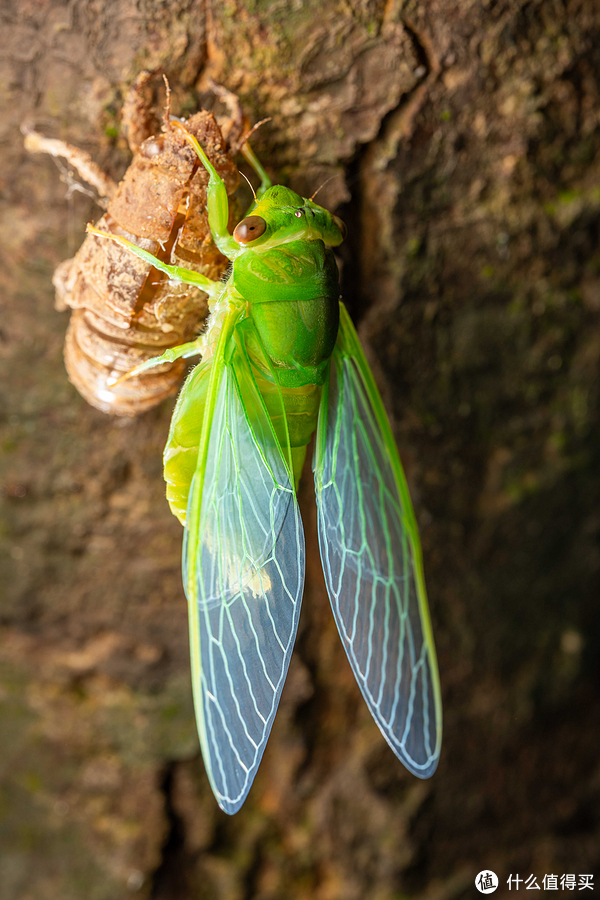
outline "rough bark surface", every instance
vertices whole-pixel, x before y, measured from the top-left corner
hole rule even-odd
[[[598,649],[600,578],[600,430],[598,425],[600,340],[600,16],[596,0],[353,0],[349,2],[134,0],[5,1],[2,7],[2,240],[0,623],[0,900],[117,900],[131,896],[167,900],[460,898],[474,895],[473,878],[485,866],[497,871],[505,894],[508,874],[600,873],[600,721]],[[384,743],[359,695],[335,630],[320,572],[310,474],[300,487],[307,534],[308,572],[300,634],[281,706],[255,786],[240,814],[229,819],[216,808],[199,758],[189,682],[186,611],[179,573],[181,530],[165,503],[160,460],[172,403],[130,421],[112,419],[88,407],[67,380],[61,356],[67,315],[53,310],[52,270],[76,251],[97,208],[50,159],[26,156],[19,131],[21,121],[85,149],[117,180],[129,162],[118,116],[127,87],[143,68],[165,70],[172,84],[174,110],[189,115],[205,100],[209,77],[238,92],[251,121],[271,117],[255,136],[256,149],[276,177],[309,194],[333,173],[319,200],[343,215],[350,233],[344,252],[343,287],[389,406],[420,522],[445,703],[445,738],[439,772],[424,784],[405,772]]]

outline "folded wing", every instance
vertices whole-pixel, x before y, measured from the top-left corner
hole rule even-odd
[[[213,791],[223,811],[233,815],[242,805],[254,779],[277,709],[296,634],[304,579],[304,536],[292,480],[247,359],[240,330],[234,325],[229,338],[215,359],[199,455],[199,462],[189,500],[183,560],[184,580],[189,605],[192,672],[197,721],[204,760]]]
[[[315,478],[319,523],[319,540],[326,583],[338,629],[359,686],[371,712],[388,743],[411,772],[422,778],[430,777],[437,767],[441,743],[441,700],[436,658],[426,597],[418,532],[398,453],[380,397],[347,312],[341,304],[340,332],[331,362],[329,380],[323,394],[315,454]]]

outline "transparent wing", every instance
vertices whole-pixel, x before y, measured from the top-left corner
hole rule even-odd
[[[189,500],[183,559],[184,579],[189,604],[192,671],[197,721],[204,760],[213,791],[222,809],[231,815],[240,808],[250,788],[262,756],[280,698],[296,634],[304,579],[304,537],[300,515],[290,474],[250,368],[239,333],[234,329],[229,348],[220,361],[216,359],[203,430],[198,466]]]
[[[398,453],[380,397],[347,312],[341,304],[340,332],[330,367],[329,382],[323,393],[315,453],[315,474],[321,555],[327,587],[339,632],[360,689],[377,724],[399,759],[418,777],[430,777],[437,767],[441,743],[441,700],[436,658],[426,597],[418,532]]]

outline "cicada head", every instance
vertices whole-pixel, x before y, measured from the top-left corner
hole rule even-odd
[[[234,238],[243,248],[251,248],[258,251],[269,249],[280,244],[296,240],[322,240],[326,246],[338,246],[345,237],[346,230],[341,220],[311,200],[302,197],[287,187],[277,185],[269,188],[251,210],[249,215],[238,224],[233,233]]]

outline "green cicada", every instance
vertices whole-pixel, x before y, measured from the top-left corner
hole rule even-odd
[[[441,746],[441,701],[436,658],[427,603],[418,530],[399,456],[384,408],[350,318],[339,298],[339,279],[332,248],[341,243],[345,230],[339,218],[283,186],[272,186],[247,144],[244,152],[261,178],[261,188],[248,216],[229,235],[226,187],[195,138],[186,134],[209,174],[208,218],[216,246],[233,264],[226,283],[212,282],[197,273],[166,265],[130,244],[131,250],[174,278],[200,286],[212,299],[208,329],[195,341],[172,350],[134,370],[198,353],[203,359],[186,380],[175,409],[164,455],[167,495],[173,511],[184,524],[183,577],[189,608],[192,681],[200,742],[211,786],[222,810],[233,815],[244,803],[260,763],[280,698],[296,634],[304,583],[305,547],[296,491],[311,436],[317,431],[313,462],[322,564],[335,619],[354,674],[373,717],[396,755],[413,774],[426,779],[436,770]]]

